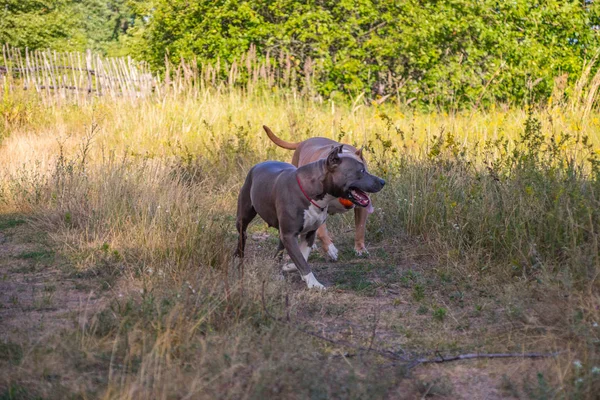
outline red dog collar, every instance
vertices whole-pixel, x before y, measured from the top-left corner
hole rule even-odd
[[[322,211],[324,211],[324,208],[319,206],[315,201],[310,198],[304,190],[300,182],[298,175],[296,175],[296,179],[299,187],[302,192],[307,199],[315,206]]]

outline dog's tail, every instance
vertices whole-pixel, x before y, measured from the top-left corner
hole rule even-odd
[[[270,128],[265,125],[263,125],[263,127],[266,132],[268,136],[276,145],[285,149],[291,150],[295,150],[298,147],[299,143],[291,143],[283,140],[279,138],[272,132]]]

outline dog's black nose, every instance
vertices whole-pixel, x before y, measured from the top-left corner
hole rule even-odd
[[[384,186],[386,182],[384,181],[386,180],[380,179],[380,183],[382,187]]]

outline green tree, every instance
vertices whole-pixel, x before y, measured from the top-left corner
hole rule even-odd
[[[318,1],[282,0],[245,1],[241,0],[153,0],[132,2],[136,13],[145,16],[145,23],[134,30],[138,40],[134,49],[136,54],[158,66],[163,64],[165,56],[176,62],[182,57],[190,59],[193,55],[205,60],[219,59],[232,61],[254,44],[261,53],[285,50],[301,60],[309,57],[318,60],[325,72],[319,83],[319,91],[328,96],[336,89],[351,94],[366,91],[372,95],[397,94],[406,98],[416,98],[423,104],[449,106],[493,101],[522,102],[529,98],[540,99],[550,94],[553,76],[566,72],[576,77],[581,70],[584,59],[592,57],[599,44],[595,26],[598,22],[598,6],[595,2],[576,0],[516,0],[509,2],[494,0],[407,0],[402,2],[386,0],[322,0]]]
[[[254,45],[262,56],[284,52],[293,55],[297,72],[301,75],[304,61],[309,58],[315,60],[321,72],[318,76],[317,90],[327,97],[339,92],[354,96],[363,91],[371,96],[396,95],[401,98],[418,100],[415,104],[449,107],[497,102],[518,103],[543,99],[550,95],[554,76],[567,72],[573,80],[579,75],[585,60],[593,57],[600,44],[598,34],[600,2],[587,0],[404,0],[255,0],[0,0],[0,42],[22,47],[69,50],[90,48],[113,55],[133,54],[161,69],[166,57],[176,64],[181,58],[232,62]]]
[[[98,51],[106,52],[112,55],[120,55],[127,51],[126,39],[126,34],[128,30],[132,25],[135,19],[129,7],[127,0],[78,0],[73,2],[73,8],[80,23],[80,27],[86,39],[85,47]]]
[[[19,47],[40,48],[59,48],[69,50],[82,48],[85,42],[85,37],[79,29],[76,15],[69,1],[59,0],[0,0],[0,43],[8,44]]]
[[[50,48],[61,50],[84,50],[88,48],[98,51],[118,53],[120,49],[125,47],[123,40],[128,29],[134,21],[134,17],[129,8],[126,0],[77,0],[73,1],[61,0],[0,0],[0,43],[22,48],[27,47],[31,49]]]

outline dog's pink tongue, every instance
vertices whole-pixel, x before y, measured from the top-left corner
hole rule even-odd
[[[369,203],[367,207],[367,212],[370,214],[374,212],[374,210],[371,199],[370,198],[369,196]]]

